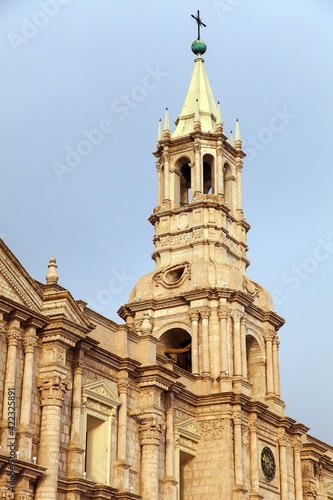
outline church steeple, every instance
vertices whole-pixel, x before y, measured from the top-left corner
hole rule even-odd
[[[196,386],[190,385],[193,391],[200,394],[234,391],[264,402],[279,413],[283,413],[283,405],[280,399],[276,332],[284,321],[273,311],[271,297],[264,289],[249,279],[246,273],[248,265],[246,235],[250,227],[243,214],[241,177],[244,157],[238,119],[236,123],[234,140],[224,136],[220,105],[215,100],[201,55],[206,51],[206,44],[199,38],[191,45],[196,57],[192,77],[181,112],[176,121],[174,132],[169,124],[169,113],[166,109],[163,128],[160,121],[155,157],[158,180],[158,194],[157,205],[149,219],[154,227],[154,271],[140,278],[132,292],[128,303],[119,310],[119,314],[125,319],[130,328],[135,328],[140,340],[138,348],[140,361],[145,366],[166,363],[170,370],[170,358],[178,366],[195,376]]]

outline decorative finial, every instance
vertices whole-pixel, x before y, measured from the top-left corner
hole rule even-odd
[[[169,117],[168,108],[166,108],[165,112],[164,123],[163,134],[163,138],[166,139],[170,138],[170,130]]]
[[[48,267],[48,271],[46,276],[46,280],[47,284],[56,284],[58,281],[58,276],[57,269],[56,258],[52,257],[51,257],[49,261]]]
[[[159,119],[158,130],[158,136],[157,140],[158,142],[162,140],[162,121],[163,120]]]
[[[233,147],[235,146],[233,133],[232,129],[230,132],[229,142]]]
[[[218,101],[217,104],[217,109],[216,126],[216,130],[222,132],[223,132],[223,123],[221,114],[221,110],[220,101]]]
[[[236,122],[235,135],[235,144],[236,148],[241,149],[242,145],[241,135],[240,132],[239,121],[237,118]]]
[[[164,128],[165,132],[167,129],[168,131],[170,130],[169,117],[168,109],[167,106],[165,112],[164,124]]]
[[[191,17],[195,19],[197,23],[198,27],[198,35],[197,40],[195,40],[192,44],[191,49],[193,53],[199,56],[205,53],[207,48],[207,46],[204,41],[200,39],[200,28],[201,26],[206,27],[206,26],[202,21],[200,17],[200,13],[198,9],[197,14],[197,16],[191,15]]]

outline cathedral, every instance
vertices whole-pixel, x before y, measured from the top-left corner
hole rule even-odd
[[[149,220],[154,228],[154,270],[139,279],[125,304],[118,311],[120,321],[116,323],[89,308],[89,304],[75,298],[59,282],[56,259],[50,258],[44,284],[34,280],[4,243],[0,240],[0,417],[0,498],[19,500],[286,500],[333,499],[333,448],[308,434],[309,428],[285,415],[280,389],[278,332],[285,322],[274,310],[271,295],[258,284],[248,278],[247,233],[250,228],[242,209],[242,171],[244,154],[238,120],[233,135],[225,136],[219,103],[214,98],[202,57],[207,47],[199,37],[191,44],[195,59],[193,73],[182,109],[173,128],[169,123],[168,109],[159,125],[155,155],[157,175],[157,203]]]

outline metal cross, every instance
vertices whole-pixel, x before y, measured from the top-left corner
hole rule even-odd
[[[198,9],[197,14],[197,16],[191,15],[191,17],[195,19],[198,25],[198,39],[200,39],[200,26],[206,27],[206,26],[202,21],[200,18],[200,13]]]

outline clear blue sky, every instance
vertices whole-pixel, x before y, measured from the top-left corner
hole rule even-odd
[[[61,284],[101,313],[117,321],[116,311],[121,303],[125,303],[136,280],[143,274],[153,269],[152,227],[147,220],[156,204],[156,172],[154,158],[158,120],[168,105],[171,121],[175,120],[181,109],[193,68],[193,55],[189,47],[196,36],[196,26],[190,15],[199,9],[206,26],[201,33],[208,46],[205,65],[216,100],[220,100],[226,132],[233,129],[236,118],[240,120],[244,149],[248,154],[244,167],[243,184],[244,211],[252,227],[248,239],[251,264],[247,274],[274,294],[277,312],[288,321],[279,333],[282,394],[287,403],[286,414],[310,427],[312,435],[332,444],[333,400],[332,396],[333,362],[332,300],[333,256],[332,195],[333,173],[330,146],[333,134],[332,90],[333,86],[333,5],[331,0],[259,0],[183,1],[37,0],[11,0],[0,4],[2,24],[1,57],[3,70],[0,84],[1,112],[1,236],[33,278],[44,282],[49,257],[56,256]]]

